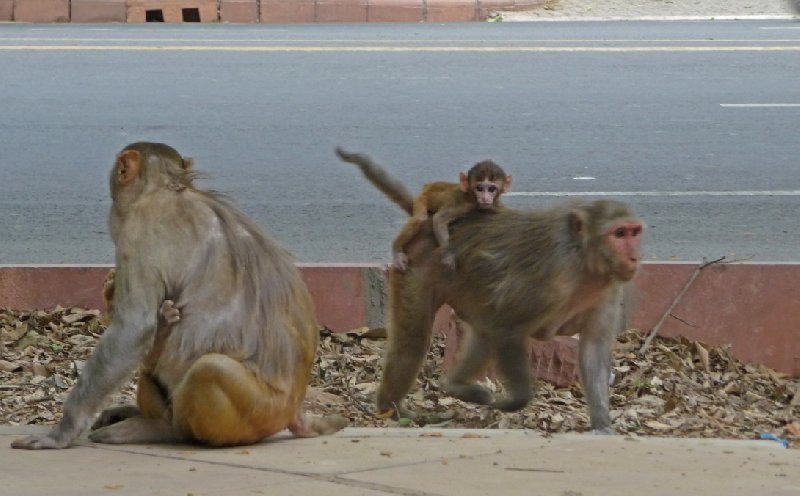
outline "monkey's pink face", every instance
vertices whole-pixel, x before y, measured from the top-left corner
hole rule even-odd
[[[616,276],[623,281],[628,281],[632,279],[638,269],[640,262],[640,245],[643,229],[642,224],[637,222],[620,222],[612,226],[607,235],[607,242],[611,250],[614,262]]]
[[[501,191],[498,185],[491,181],[485,180],[487,181],[481,181],[476,184],[474,188],[477,204],[479,209],[489,209],[493,208],[497,197]]]

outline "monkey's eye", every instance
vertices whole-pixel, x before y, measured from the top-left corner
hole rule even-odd
[[[624,228],[616,228],[618,229],[614,230],[613,235],[617,238],[621,238],[625,237],[626,233],[626,229]]]
[[[488,192],[493,193],[497,192],[497,188],[498,189],[496,185],[490,185],[487,189]]]

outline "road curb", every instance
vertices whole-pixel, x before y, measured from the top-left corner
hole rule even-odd
[[[704,268],[675,305],[659,331],[659,335],[673,337],[682,336],[711,345],[730,345],[733,355],[748,362],[763,364],[784,373],[800,377],[800,341],[794,338],[800,318],[800,263],[746,263],[714,264]],[[338,333],[364,327],[383,327],[387,308],[386,266],[381,264],[297,264],[314,300],[319,324]],[[0,307],[16,309],[49,309],[59,305],[66,307],[102,308],[101,285],[110,265],[0,265]],[[647,332],[653,328],[676,299],[699,266],[700,262],[646,262],[630,289],[626,310],[629,316],[627,327]],[[576,379],[576,339],[563,337],[546,343],[533,342],[531,352],[538,376],[558,384],[568,384]],[[434,329],[447,335],[446,363],[450,363],[461,338],[446,306],[437,313]]]
[[[354,22],[468,22],[485,20],[494,10],[513,11],[530,9],[542,6],[546,0],[70,0],[0,0],[0,22],[78,22],[82,23],[105,22],[135,23],[154,22],[179,23],[187,22],[270,23]]]

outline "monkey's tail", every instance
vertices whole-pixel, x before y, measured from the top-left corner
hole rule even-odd
[[[404,185],[396,179],[390,176],[385,169],[376,163],[368,156],[364,154],[352,153],[346,151],[340,147],[336,147],[336,152],[340,159],[344,161],[358,166],[365,177],[391,200],[398,205],[410,215],[412,214],[414,198]]]

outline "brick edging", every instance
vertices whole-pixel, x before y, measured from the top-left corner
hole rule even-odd
[[[730,345],[733,355],[748,362],[760,363],[785,373],[800,377],[800,339],[796,338],[800,307],[800,263],[736,263],[712,265],[704,269],[678,303],[660,330],[662,336],[683,336],[712,345]],[[347,331],[361,327],[381,327],[386,313],[386,266],[381,264],[298,264],[315,302],[319,323],[335,331]],[[101,284],[111,265],[0,265],[0,307],[20,309],[48,309],[57,305],[102,308]],[[697,268],[700,263],[645,263],[629,291],[632,302],[628,326],[647,332],[659,320]],[[569,354],[575,343],[565,338],[541,346],[532,351],[540,356],[539,373],[568,374],[575,361]],[[437,314],[436,329],[443,331],[450,329],[449,314],[444,308]]]
[[[529,10],[544,5],[546,0],[0,0],[0,21],[33,22],[43,23],[54,22],[145,22],[147,11],[159,11],[164,22],[179,23],[198,14],[201,22],[274,23],[325,22],[468,22],[485,20],[492,11],[503,10]],[[197,9],[193,13],[185,9]]]

